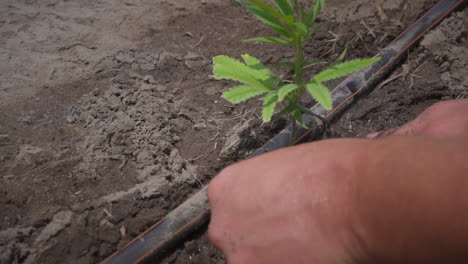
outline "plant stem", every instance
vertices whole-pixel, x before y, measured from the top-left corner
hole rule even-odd
[[[291,121],[292,129],[290,137],[290,146],[294,145],[296,139],[297,129],[297,123],[293,116],[291,119]]]
[[[301,38],[298,33],[295,40],[295,70],[294,83],[300,88],[296,92],[291,103],[295,105],[299,103],[299,101],[302,96],[304,92],[304,86],[303,82],[304,72],[304,63],[303,44]],[[294,117],[291,118],[292,129],[290,139],[290,145],[293,145],[296,138],[297,130],[297,123]]]
[[[302,42],[299,36],[297,38],[296,36],[295,47],[295,74],[294,83],[299,86],[302,86],[304,71],[303,67],[304,61],[304,57],[303,53]]]

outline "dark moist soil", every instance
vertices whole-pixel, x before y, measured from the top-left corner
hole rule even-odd
[[[400,126],[413,119],[430,106],[437,102],[456,99],[468,98],[468,77],[465,72],[468,65],[468,12],[466,10],[453,15],[425,37],[421,44],[409,53],[402,65],[387,79],[377,86],[373,92],[361,99],[332,123],[331,129],[322,138],[337,137],[364,137],[370,133]],[[226,263],[222,256],[209,242],[206,235],[200,232],[198,240],[191,240],[166,259],[163,263]]]
[[[293,58],[293,53],[272,45],[241,44],[239,40],[255,36],[272,34],[234,1],[156,1],[150,5],[142,1],[115,3],[111,1],[46,1],[37,2],[8,0],[0,2],[0,58],[5,62],[0,68],[0,263],[95,263],[102,260],[160,219],[205,184],[220,170],[231,163],[244,158],[283,128],[286,123],[260,124],[260,101],[233,106],[220,99],[221,92],[232,86],[231,82],[215,81],[211,75],[211,57],[220,54],[236,56],[248,53],[260,58],[270,65]],[[433,32],[408,57],[407,62],[390,77],[388,82],[360,101],[334,123],[331,131],[334,136],[363,136],[370,132],[401,125],[435,102],[466,96],[468,83],[465,69],[468,64],[466,14],[460,13]],[[334,60],[348,43],[349,58],[373,56],[436,2],[422,0],[381,2],[362,0],[353,1],[331,0],[321,18],[322,27],[314,40],[306,46],[308,58],[329,61]],[[203,230],[166,257],[162,263],[225,263],[224,257],[210,244]],[[317,72],[319,68],[311,68],[309,74]]]

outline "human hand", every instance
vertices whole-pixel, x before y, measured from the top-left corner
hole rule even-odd
[[[468,100],[451,100],[453,101],[448,101],[437,103],[430,107],[414,120],[406,124],[401,127],[370,134],[367,138],[376,139],[391,135],[422,135],[442,138],[465,135],[468,135]]]
[[[209,231],[209,235],[214,244],[224,252],[231,264],[239,264],[312,263],[316,264],[343,263],[355,263],[351,261],[360,258],[363,253],[356,235],[357,230],[354,221],[354,207],[349,198],[354,190],[351,172],[357,173],[354,161],[361,155],[360,151],[353,150],[360,142],[329,141],[294,147],[272,153],[228,167],[215,178],[209,187],[209,196],[212,208],[212,219]]]
[[[209,196],[212,207],[212,220],[209,230],[210,239],[225,253],[230,264],[295,263],[331,264],[338,263],[467,263],[468,257],[463,246],[468,242],[468,231],[465,227],[468,220],[468,215],[463,208],[468,202],[468,182],[467,145],[468,121],[465,114],[468,104],[467,100],[435,104],[412,122],[394,131],[394,135],[381,140],[344,139],[330,140],[288,148],[233,165],[218,175],[209,186]]]

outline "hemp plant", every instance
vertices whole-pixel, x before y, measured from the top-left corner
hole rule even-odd
[[[283,106],[278,116],[288,115],[291,119],[293,129],[291,137],[291,143],[296,137],[297,124],[306,127],[301,114],[307,113],[317,116],[308,109],[300,105],[300,100],[308,93],[327,110],[332,110],[332,97],[330,91],[323,83],[328,81],[349,75],[380,60],[379,58],[365,59],[359,59],[344,61],[346,49],[337,60],[322,71],[314,76],[306,78],[304,68],[320,62],[306,60],[304,52],[304,43],[312,37],[320,27],[315,24],[318,15],[324,6],[325,0],[308,1],[304,4],[297,0],[274,0],[274,3],[269,4],[261,0],[237,0],[240,4],[244,6],[256,17],[279,35],[274,37],[257,37],[245,40],[242,42],[262,42],[278,44],[294,49],[295,53],[295,60],[279,63],[277,67],[286,67],[295,74],[292,81],[286,81],[282,75],[278,75],[268,68],[258,59],[248,54],[242,55],[243,62],[224,55],[213,57],[213,72],[216,79],[234,80],[243,84],[224,92],[222,97],[231,103],[237,104],[258,96],[263,95],[263,109],[262,114],[264,123],[271,121],[277,105]],[[318,117],[324,121],[323,117]]]

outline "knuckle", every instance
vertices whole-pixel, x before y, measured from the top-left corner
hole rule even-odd
[[[468,100],[451,100],[449,101],[444,101],[438,102],[430,106],[425,112],[429,114],[438,113],[452,113],[462,108],[468,107]]]
[[[231,189],[230,187],[234,177],[232,177],[235,172],[233,166],[229,166],[221,171],[210,183],[208,186],[208,198],[210,202],[212,210],[216,212],[217,205],[225,199]]]
[[[214,200],[217,196],[218,191],[220,183],[219,184],[220,179],[219,181],[218,177],[216,177],[209,183],[208,188],[208,197],[210,201]]]
[[[221,241],[218,230],[217,229],[215,226],[213,219],[211,224],[210,222],[210,225],[208,229],[208,239],[216,246],[220,248],[221,244]]]
[[[453,101],[442,101],[434,103],[431,107],[443,107],[449,105],[451,105],[455,102]]]
[[[208,231],[208,238],[215,247],[222,251],[225,256],[230,264],[248,263],[245,258],[240,258],[244,255],[242,251],[240,253],[234,238],[232,238],[232,234],[229,233],[225,227],[216,224],[214,225],[210,224]]]
[[[221,172],[220,174],[215,177],[210,183],[208,187],[208,197],[210,201],[212,201],[216,200],[219,195],[218,194],[222,192],[220,190],[223,188],[224,184],[224,178]]]
[[[428,115],[433,114],[438,112],[443,111],[448,108],[452,106],[453,104],[453,102],[451,101],[444,101],[442,102],[438,102],[432,105],[425,111],[424,110],[424,114]]]
[[[228,178],[232,175],[235,174],[236,168],[237,167],[236,164],[232,164],[234,165],[231,165],[223,169],[219,174],[220,176],[224,178],[224,177]]]
[[[252,258],[247,257],[245,254],[241,254],[237,253],[239,254],[232,254],[227,256],[228,258],[228,263],[233,264],[240,264],[251,263]]]
[[[223,188],[229,184],[228,182],[231,177],[232,179],[231,175],[233,174],[233,165],[230,166],[222,170],[210,183],[208,187],[208,195],[210,199],[212,198],[216,198]]]
[[[226,250],[225,245],[225,237],[223,229],[220,225],[220,224],[217,218],[213,218],[211,222],[208,229],[208,238],[214,246],[215,246],[221,250],[224,251]]]

